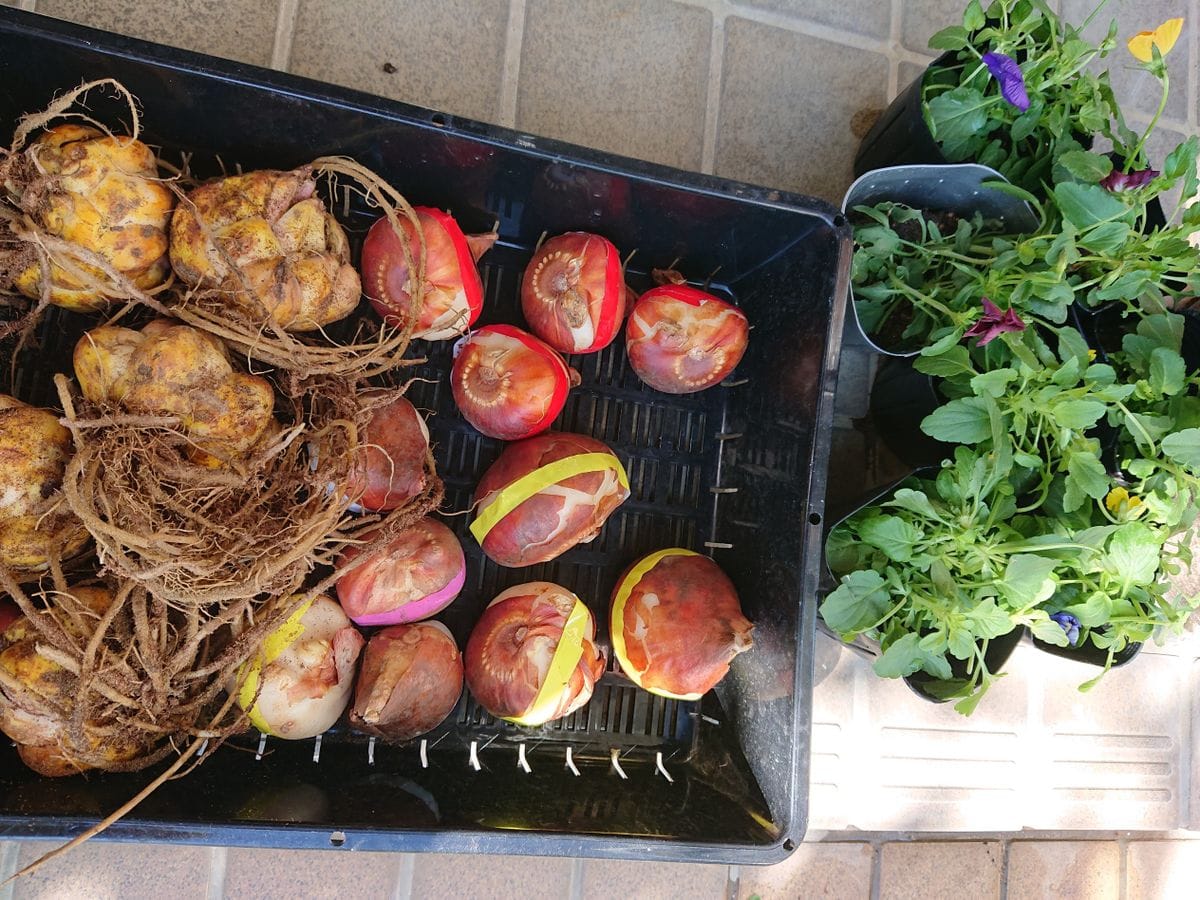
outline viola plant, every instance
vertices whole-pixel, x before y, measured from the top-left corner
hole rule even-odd
[[[848,641],[862,634],[879,643],[881,652],[873,667],[880,677],[901,677],[923,672],[933,679],[924,689],[942,699],[959,699],[954,709],[969,715],[999,675],[989,670],[986,658],[989,642],[1023,626],[1058,629],[1042,606],[1058,588],[1052,576],[1062,557],[1079,548],[1066,534],[1055,538],[1052,521],[1019,515],[1014,491],[994,453],[959,447],[933,479],[913,477],[879,503],[858,512],[832,530],[826,548],[828,565],[841,582],[819,608],[825,623]]]
[[[1078,158],[1090,149],[1092,135],[1108,136],[1118,147],[1125,144],[1119,112],[1107,73],[1095,74],[1090,67],[1094,60],[1106,58],[1118,45],[1115,22],[1098,45],[1082,39],[1081,33],[1106,4],[1104,0],[1079,28],[1065,23],[1042,0],[995,0],[986,6],[978,0],[970,0],[960,24],[941,30],[930,39],[930,48],[947,52],[945,58],[926,72],[922,88],[924,120],[946,158],[952,162],[974,162],[994,168],[1010,181],[1036,194],[1042,194],[1058,163],[1070,168],[1085,164]]]

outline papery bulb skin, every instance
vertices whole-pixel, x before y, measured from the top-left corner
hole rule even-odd
[[[392,625],[417,621],[437,614],[457,597],[465,581],[466,565],[462,547],[457,537],[446,525],[427,516],[402,531],[384,547],[372,554],[370,559],[343,575],[335,585],[338,599],[348,616],[357,624],[367,626]],[[346,549],[339,560],[339,566],[347,564],[361,555],[362,549],[352,546]]]
[[[353,728],[391,741],[407,741],[433,730],[453,711],[463,690],[463,658],[449,630],[440,623],[432,621],[391,626],[376,633],[367,644],[360,667],[354,702],[349,718]]]
[[[626,675],[641,687],[653,693],[676,699],[695,700],[714,687],[728,672],[732,659],[753,646],[753,625],[743,616],[733,583],[712,559],[678,548],[653,553],[635,562],[618,580],[610,606],[610,626],[615,656]]]
[[[630,364],[640,379],[654,389],[671,394],[694,393],[711,387],[727,377],[744,355],[749,335],[749,321],[740,309],[706,292],[681,284],[669,284],[646,291],[633,306],[626,329],[626,347]]]
[[[350,702],[356,663],[364,641],[338,604],[328,597],[318,596],[309,604],[303,605],[266,638],[258,655],[239,668],[226,687],[236,693],[238,704],[247,711],[252,725],[265,734],[291,740],[310,738],[326,731],[336,723]]]
[[[561,411],[570,388],[579,384],[579,373],[568,367],[556,351],[544,342],[522,330],[509,325],[493,325],[476,330],[458,344],[451,374],[452,391],[458,409],[471,425],[485,435],[507,441],[520,440],[546,430]]]
[[[483,287],[475,262],[496,242],[497,234],[465,235],[451,215],[431,207],[416,207],[416,211],[425,243],[425,286],[418,304],[412,294],[412,278],[402,242],[390,220],[383,216],[372,226],[364,243],[361,268],[364,291],[373,307],[388,324],[406,328],[412,319],[412,337],[432,341],[451,340],[463,334],[479,317],[483,303]],[[405,215],[396,219],[407,240],[414,265],[421,246],[414,225]]]
[[[361,437],[352,485],[357,501],[365,510],[386,512],[400,507],[419,494],[425,488],[427,477],[426,462],[429,449],[429,431],[424,419],[409,400],[398,394],[394,399],[372,410],[370,421]],[[364,396],[369,400],[376,395],[374,391]]]
[[[547,582],[533,582],[512,587],[500,594],[488,605],[468,640],[464,656],[466,682],[477,701],[493,715],[532,728],[570,714],[587,702],[604,670],[605,656],[595,643],[595,621],[576,595],[559,585]]]
[[[524,273],[521,291],[522,311],[532,331],[554,349],[567,354],[594,353],[609,345],[619,332],[626,310],[628,293],[618,252],[610,242],[598,235],[582,232],[570,232],[547,240],[534,254]]]
[[[487,556],[501,566],[518,567],[549,561],[574,546],[594,539],[610,516],[629,495],[629,483],[621,463],[605,444],[589,436],[567,433],[546,433],[510,444],[482,476],[476,488],[476,517],[470,528]],[[561,476],[533,491],[529,480],[557,470]],[[518,501],[515,506],[491,525],[485,524],[505,503]]]

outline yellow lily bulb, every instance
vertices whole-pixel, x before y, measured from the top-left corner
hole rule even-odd
[[[1175,45],[1181,33],[1184,22],[1184,18],[1174,18],[1168,20],[1152,31],[1143,31],[1129,39],[1127,45],[1132,55],[1141,62],[1150,62],[1153,57],[1153,48],[1156,44],[1161,55],[1165,57]]]

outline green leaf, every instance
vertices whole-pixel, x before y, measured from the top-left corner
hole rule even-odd
[[[829,627],[847,639],[870,628],[886,615],[891,606],[891,599],[882,576],[874,571],[865,570],[854,572],[842,579],[842,583],[825,599],[820,608],[820,614]]]
[[[1101,460],[1091,452],[1072,452],[1067,463],[1068,479],[1073,482],[1081,492],[1094,499],[1103,499],[1109,491],[1109,476]]]
[[[1097,302],[1106,302],[1110,300],[1135,300],[1152,287],[1156,279],[1152,272],[1142,269],[1137,269],[1122,274],[1105,287],[1091,293],[1091,298]]]
[[[971,88],[959,87],[933,98],[926,106],[932,120],[934,137],[942,146],[943,152],[952,158],[962,158],[969,155],[982,143],[986,136],[989,117],[987,111],[992,104],[978,91]]]
[[[961,660],[965,660],[974,656],[976,648],[976,642],[972,631],[967,628],[952,626],[949,633],[947,648],[952,656]]]
[[[1157,393],[1165,395],[1173,395],[1183,390],[1186,374],[1184,361],[1180,355],[1160,346],[1152,352],[1150,364],[1150,385]]]
[[[983,28],[986,23],[986,21],[980,0],[970,0],[964,13],[963,20],[963,27],[968,32],[973,32]]]
[[[991,425],[988,410],[982,399],[973,397],[955,400],[937,409],[923,420],[921,424],[922,431],[934,439],[952,443],[974,444],[987,439],[991,433]]]
[[[913,545],[923,537],[917,528],[899,517],[888,515],[878,515],[861,523],[858,528],[859,537],[866,543],[879,549],[891,560],[902,563],[910,560],[913,552]]]
[[[1087,184],[1096,184],[1109,175],[1112,171],[1112,162],[1105,156],[1100,154],[1082,150],[1076,150],[1061,154],[1057,160],[1075,179]]]
[[[887,505],[907,510],[932,520],[942,521],[937,513],[927,495],[922,491],[906,488],[901,488],[896,490]]]
[[[989,597],[982,601],[975,607],[967,613],[967,618],[971,625],[971,629],[976,636],[981,639],[993,639],[1009,633],[1017,626],[1008,612],[998,607],[994,600]]]
[[[1085,430],[1096,424],[1105,414],[1107,410],[1106,405],[1098,401],[1076,399],[1062,401],[1053,405],[1053,420],[1060,426],[1077,430]]]
[[[1058,564],[1057,560],[1033,554],[1017,554],[1009,559],[1004,576],[999,586],[1012,607],[1023,607],[1035,605],[1048,599],[1054,592],[1056,584],[1051,575]]]
[[[1109,542],[1105,568],[1124,583],[1146,585],[1153,583],[1159,566],[1161,555],[1161,545],[1149,527],[1141,522],[1132,522],[1119,527]]]
[[[1167,435],[1161,442],[1161,448],[1164,455],[1173,462],[1193,470],[1200,470],[1200,428],[1190,428]]]
[[[1048,614],[1039,610],[1040,616],[1030,619],[1027,624],[1034,636],[1043,642],[1062,647],[1066,647],[1070,645],[1067,634],[1059,624],[1049,618]]]
[[[1082,231],[1087,228],[1105,221],[1117,219],[1128,213],[1127,206],[1110,193],[1097,185],[1084,185],[1071,182],[1064,182],[1056,185],[1054,189],[1055,198],[1065,219]]]
[[[1108,594],[1103,591],[1093,591],[1085,602],[1065,607],[1064,611],[1074,615],[1083,627],[1095,628],[1106,624],[1112,615],[1112,602]]]
[[[911,675],[921,669],[928,655],[920,646],[920,636],[915,633],[907,633],[890,645],[874,663],[874,670],[880,677],[896,678]]]
[[[914,362],[914,368],[921,373],[946,378],[974,372],[967,348],[956,342],[954,346],[938,355],[922,355],[917,357]]]
[[[972,390],[978,395],[985,395],[997,398],[1004,395],[1008,386],[1017,376],[1016,371],[1010,368],[998,368],[973,377],[970,382]]]
[[[934,34],[929,41],[929,48],[938,50],[949,51],[963,49],[969,42],[968,30],[961,26],[950,26]]]
[[[1118,221],[1104,223],[1092,228],[1078,238],[1078,243],[1095,252],[1111,254],[1123,246],[1129,238],[1133,229],[1126,223]]]

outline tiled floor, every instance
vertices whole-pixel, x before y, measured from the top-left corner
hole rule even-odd
[[[971,721],[914,699],[902,687],[873,678],[862,658],[823,639],[818,653],[809,840],[785,863],[766,869],[564,860],[167,848],[93,843],[0,892],[23,897],[229,896],[562,897],[1025,897],[1150,898],[1194,896],[1200,844],[1186,840],[1200,824],[1200,756],[1192,755],[1193,723],[1200,715],[1200,640],[1149,652],[1084,698],[1072,688],[1086,676],[1071,666],[1020,647],[1010,674]],[[296,72],[461,115],[681,167],[808,193],[837,203],[849,183],[852,150],[879,110],[928,62],[927,36],[958,19],[964,0],[378,0],[0,0],[10,5],[183,47]],[[864,415],[874,360],[851,336],[843,352],[831,500],[846,499],[868,479],[881,482],[904,470],[874,439]],[[1200,126],[1200,0],[1113,0],[1108,7],[1126,33],[1180,14],[1190,23],[1170,59],[1174,93],[1159,146],[1164,147]],[[1113,84],[1143,123],[1153,110],[1152,88],[1117,51]],[[50,846],[0,844],[0,879]],[[1060,0],[1073,18],[1085,15],[1094,0]]]

